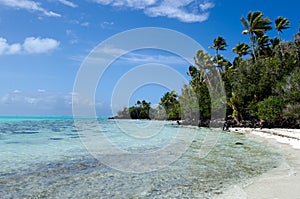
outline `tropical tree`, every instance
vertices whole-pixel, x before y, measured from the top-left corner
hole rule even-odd
[[[297,48],[297,52],[298,62],[300,62],[300,28],[299,28],[297,33],[293,36],[295,47]]]
[[[150,119],[149,112],[150,114],[151,104],[150,102],[146,102],[145,100],[141,101],[138,100],[135,105],[128,108],[124,108],[124,110],[118,113],[119,118],[126,118],[129,116],[125,113],[128,112],[130,117],[130,118],[135,119]]]
[[[239,109],[240,106],[242,102],[242,100],[239,96],[234,93],[232,93],[230,98],[228,102],[227,100],[227,104],[232,110],[232,115],[231,115],[234,120],[237,124],[238,125],[242,124],[241,123],[242,118],[243,119],[242,115]]]
[[[288,25],[290,24],[290,21],[286,18],[284,18],[280,16],[275,20],[275,27],[278,32],[278,38],[281,40],[280,32],[281,34],[283,30],[290,28]]]
[[[212,48],[216,50],[216,55],[213,57],[202,50],[198,50],[194,58],[195,64],[189,67],[187,73],[191,78],[189,85],[184,86],[179,97],[174,91],[169,91],[162,96],[159,105],[155,108],[151,110],[150,104],[144,100],[137,101],[135,105],[124,109],[118,113],[119,118],[128,118],[139,119],[143,118],[166,119],[177,119],[181,118],[192,124],[199,124],[206,127],[210,120],[217,118],[224,118],[222,112],[225,109],[223,105],[227,105],[227,116],[231,116],[234,121],[239,125],[248,124],[247,120],[251,120],[252,122],[267,121],[271,126],[278,125],[291,128],[300,128],[300,29],[294,36],[293,41],[282,42],[280,37],[283,30],[287,29],[290,23],[287,19],[280,17],[276,19],[275,24],[278,35],[274,39],[269,38],[266,32],[271,29],[271,21],[260,12],[256,11],[248,13],[247,18],[242,17],[241,21],[245,29],[242,33],[248,35],[250,39],[249,44],[243,43],[239,43],[231,50],[238,55],[232,65],[226,58],[219,54],[219,50],[225,50],[227,45],[225,40],[221,37],[215,38]],[[251,58],[242,58],[246,55],[251,53]],[[282,52],[285,53],[283,59]]]
[[[271,52],[270,45],[270,38],[266,35],[264,34],[260,36],[257,39],[257,47],[258,55],[270,56]]]
[[[220,69],[219,58],[218,60],[219,56],[219,50],[226,50],[227,45],[228,46],[225,39],[223,37],[219,36],[218,37],[214,39],[213,44],[214,42],[214,45],[209,47],[210,48],[215,49],[216,51],[216,59],[217,65]]]
[[[270,42],[272,46],[273,55],[276,50],[277,48],[278,45],[279,47],[280,41],[276,36],[274,39],[270,39]]]
[[[149,119],[149,114],[151,106],[151,102],[147,102],[144,100],[140,103],[141,107],[141,116],[139,116],[143,119]]]
[[[194,66],[190,66],[189,68],[189,72],[187,72],[187,75],[191,77],[190,85],[194,88],[195,88],[200,85],[200,84],[202,81],[201,79],[203,78],[199,70]]]
[[[159,104],[164,108],[168,119],[179,119],[180,115],[180,108],[178,98],[178,96],[174,90],[173,91],[165,93],[161,100]]]
[[[252,52],[254,57],[254,59],[256,59],[255,50],[255,43],[257,39],[257,37],[263,34],[267,31],[272,29],[273,28],[269,25],[272,23],[268,18],[264,17],[263,13],[259,11],[255,11],[253,12],[249,12],[246,19],[243,17],[241,17],[241,21],[243,26],[244,26],[245,30],[242,31],[242,34],[247,34],[249,37],[251,41]]]
[[[258,110],[256,114],[261,118],[259,119],[274,120],[282,113],[282,111],[283,104],[280,98],[274,96],[270,96],[257,104]]]
[[[248,45],[245,43],[241,43],[239,42],[233,49],[232,47],[233,52],[237,54],[240,58],[245,55],[249,54],[250,51],[248,50],[250,49],[249,45]]]
[[[185,85],[183,89],[182,90],[182,94],[179,99],[182,106],[181,109],[185,114],[186,112],[186,108],[189,107],[197,107],[196,110],[190,112],[193,116],[198,115],[200,120],[201,121],[206,120],[205,119],[210,117],[211,107],[211,102],[208,88],[206,82],[206,80],[203,75],[204,75],[203,71],[202,64],[206,62],[208,60],[201,60],[204,62],[201,64],[199,63],[200,59],[194,59],[198,61],[199,66],[198,64],[199,69],[198,69],[194,66],[190,66],[189,69],[188,75],[191,76],[190,85],[190,86]],[[203,51],[200,52],[202,53],[198,53],[199,57],[203,57]],[[194,98],[196,95],[196,102],[198,102],[197,106],[193,103],[195,102]],[[185,115],[183,115],[183,117],[188,117]],[[209,67],[210,66],[205,70],[207,71]],[[196,111],[198,112],[193,112]]]
[[[284,18],[280,16],[275,20],[275,27],[278,33],[278,37],[280,41],[280,47],[282,55],[284,55],[283,50],[283,48],[281,43],[282,39],[281,41],[281,37],[280,33],[281,34],[283,30],[290,28],[288,25],[290,24],[290,21],[286,18]]]
[[[198,97],[193,87],[189,85],[184,85],[181,96],[179,96],[180,105],[181,115],[181,119],[185,120],[185,122],[191,124],[198,125],[199,117],[200,119],[199,112],[199,106]]]

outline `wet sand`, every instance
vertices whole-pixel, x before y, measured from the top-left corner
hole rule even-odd
[[[300,198],[300,129],[260,129],[238,128],[232,128],[231,131],[244,134],[250,138],[256,139],[260,140],[263,144],[271,145],[279,150],[285,156],[285,161],[277,168],[275,168],[254,179],[246,185],[235,185],[222,194],[218,198],[238,199],[242,198],[257,199],[269,199],[273,198],[286,199],[293,199]]]

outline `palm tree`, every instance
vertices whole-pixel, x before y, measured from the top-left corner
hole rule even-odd
[[[281,34],[284,29],[286,29],[291,28],[287,26],[291,23],[290,22],[287,18],[284,18],[280,16],[275,20],[275,27],[278,33],[278,37],[280,41],[280,47],[282,55],[283,55],[283,48],[281,43],[281,39],[280,32]]]
[[[214,42],[214,45],[209,47],[210,48],[212,48],[216,50],[216,56],[217,66],[220,67],[219,64],[218,60],[219,56],[219,50],[226,50],[227,45],[226,41],[223,37],[219,36],[215,39],[214,38],[213,44]]]
[[[275,25],[276,29],[278,32],[278,36],[281,41],[280,32],[281,34],[283,30],[290,28],[290,27],[287,26],[291,23],[290,22],[287,18],[284,18],[280,16],[275,20]]]
[[[233,49],[232,47],[233,52],[237,54],[240,58],[244,55],[247,55],[249,52],[250,46],[245,43],[241,43],[239,42]]]
[[[174,90],[173,91],[165,93],[163,97],[162,96],[160,104],[165,108],[166,112],[170,111],[171,107],[172,109],[173,107],[177,102],[178,104],[178,99],[177,101],[178,96]]]
[[[251,41],[251,45],[254,58],[255,59],[256,59],[255,50],[255,43],[258,36],[264,34],[267,30],[271,30],[273,28],[269,25],[272,23],[268,18],[264,17],[263,13],[259,11],[255,11],[253,12],[249,12],[247,16],[247,20],[243,17],[240,19],[242,23],[242,24],[246,29],[242,31],[242,34],[247,34],[249,37]]]
[[[197,88],[200,84],[201,80],[200,82],[201,78],[201,72],[194,66],[190,66],[189,68],[189,72],[187,72],[187,75],[191,77],[192,78],[190,83],[193,88]]]
[[[257,48],[259,56],[261,55],[265,55],[266,56],[271,55],[270,42],[270,38],[266,35],[262,35],[258,37],[257,42]]]
[[[151,102],[148,102],[144,100],[141,102],[142,108],[141,112],[142,116],[142,119],[150,119],[149,114],[151,107]]]

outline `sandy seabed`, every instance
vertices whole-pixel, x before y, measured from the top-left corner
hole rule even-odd
[[[261,129],[239,128],[231,128],[230,131],[244,134],[254,139],[258,139],[264,144],[273,146],[282,152],[286,161],[278,167],[273,169],[266,173],[253,179],[249,184],[241,186],[240,185],[236,185],[230,188],[217,198],[228,199],[242,199],[246,198],[251,199],[300,199],[300,129]]]

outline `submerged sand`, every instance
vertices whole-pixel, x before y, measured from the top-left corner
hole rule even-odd
[[[285,161],[277,168],[275,168],[268,172],[254,179],[246,185],[236,185],[227,190],[224,194],[221,195],[217,198],[239,199],[243,198],[256,199],[271,199],[275,198],[282,199],[293,199],[300,198],[300,129],[261,129],[239,128],[232,128],[231,131],[245,134],[251,138],[259,140],[266,145],[270,145],[278,149],[285,156]]]

